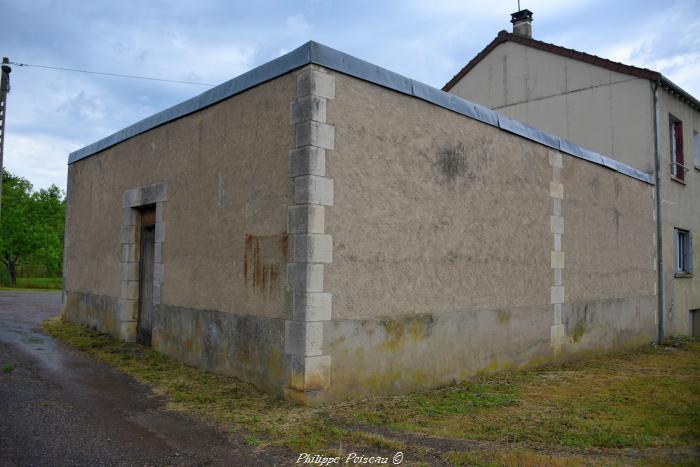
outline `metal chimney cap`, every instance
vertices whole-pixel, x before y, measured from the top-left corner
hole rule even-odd
[[[533,12],[527,9],[524,9],[517,12],[511,14],[511,23],[515,24],[521,22],[526,21],[530,22],[533,21]]]

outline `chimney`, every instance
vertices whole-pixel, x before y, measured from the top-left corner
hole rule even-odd
[[[533,14],[530,10],[524,9],[517,12],[511,14],[511,22],[513,25],[513,33],[516,34],[527,37],[532,37],[532,26],[531,26]]]

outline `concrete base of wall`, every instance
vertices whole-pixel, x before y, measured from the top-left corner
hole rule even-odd
[[[656,340],[657,322],[657,296],[648,296],[606,300],[591,302],[571,304],[563,304],[562,309],[562,321],[566,330],[566,337],[563,347],[563,354],[574,354],[578,352],[620,349],[642,345]]]
[[[62,313],[63,318],[69,321],[79,323],[103,333],[111,335],[117,339],[121,339],[121,322],[118,318],[119,308],[119,302],[118,298],[75,292],[65,292],[65,303]]]
[[[492,310],[475,310],[444,314],[431,314],[391,319],[336,320],[326,323],[324,352],[331,356],[333,362],[330,387],[322,394],[325,400],[424,390],[464,380],[474,376],[515,368],[525,368],[612,350],[634,347],[653,341],[655,337],[655,296],[638,298],[618,299],[566,305],[562,306],[562,318],[566,331],[563,344],[556,353],[550,339],[551,310],[549,306]]]
[[[530,367],[591,354],[638,346],[654,340],[656,328],[656,296],[649,296],[562,305],[562,316],[565,332],[563,343],[555,354],[550,338],[551,310],[549,306],[488,310],[474,310],[444,314],[429,314],[388,319],[338,320],[324,322],[324,355],[329,355],[333,362],[329,387],[308,394],[293,390],[289,381],[291,364],[284,354],[284,320],[163,305],[158,306],[153,331],[153,348],[188,364],[213,372],[237,377],[267,392],[301,403],[316,403],[353,397],[401,393],[424,390],[464,380],[476,375],[493,373],[505,369]],[[68,292],[64,318],[124,339],[118,322],[118,298]]]
[[[200,310],[159,304],[154,310],[152,341],[153,348],[187,364],[212,372],[236,377],[251,384],[268,393],[283,396],[287,381],[287,369],[289,365],[283,352],[284,320],[222,312],[214,310]],[[121,328],[121,323],[118,319],[119,298],[73,292],[68,292],[62,316],[69,321],[79,323],[122,340],[129,340]]]
[[[253,384],[260,389],[273,394],[282,396],[286,384],[287,363],[283,352],[284,320],[247,315],[242,315],[212,310],[201,310],[165,305],[161,305],[154,325],[152,343],[153,348],[169,355],[187,364],[216,373],[234,376],[242,380]]]

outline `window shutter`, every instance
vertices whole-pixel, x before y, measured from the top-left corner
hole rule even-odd
[[[676,128],[675,128],[676,148],[677,158],[678,162],[682,164],[684,163],[683,152],[683,139],[682,122],[678,121],[674,123]]]
[[[675,144],[676,158],[675,162],[679,164],[684,165],[683,145],[683,141],[682,122],[677,120],[674,124],[674,130]],[[685,170],[681,167],[677,167],[676,171],[676,175],[679,179],[684,180]]]
[[[680,237],[678,229],[674,229],[673,241],[674,243],[674,269],[676,272],[680,271],[680,252],[679,237]]]
[[[689,230],[686,235],[687,235],[687,246],[685,254],[686,258],[685,265],[686,263],[686,270],[688,273],[692,273],[694,268],[693,267],[693,241],[692,234]]]

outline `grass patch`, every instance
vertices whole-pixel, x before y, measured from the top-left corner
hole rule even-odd
[[[256,447],[260,445],[260,440],[256,437],[252,435],[249,435],[244,438],[244,443],[251,446]]]
[[[15,369],[13,364],[5,364],[3,367],[3,372],[6,373],[10,373]]]
[[[19,277],[17,279],[17,283],[15,287],[10,286],[7,284],[3,284],[0,288],[0,290],[27,291],[48,290],[62,290],[62,277],[35,278]]]
[[[455,440],[473,440],[501,445],[505,449],[466,449],[441,454],[445,461],[457,465],[561,465],[579,462],[574,455],[558,456],[556,452],[608,449],[627,452],[631,449],[661,449],[697,445],[700,441],[700,342],[691,340],[679,341],[676,346],[647,346],[641,350],[533,370],[480,377],[462,384],[424,393],[340,403],[317,408],[299,407],[265,394],[233,378],[208,373],[184,365],[147,347],[116,341],[110,337],[56,318],[43,324],[49,333],[150,385],[155,392],[166,396],[170,408],[215,421],[250,446],[284,445],[296,452],[330,453],[339,446],[352,446],[367,453],[404,451],[415,453],[421,451],[404,436],[419,437],[421,447],[432,448],[436,438]]]
[[[357,409],[353,415],[357,420],[379,426],[389,426],[398,430],[449,438],[543,444],[582,448],[658,447],[693,444],[700,441],[700,343],[688,341],[683,349],[646,347],[644,351],[621,354],[535,370],[500,374],[429,393],[375,401],[371,407]]]

